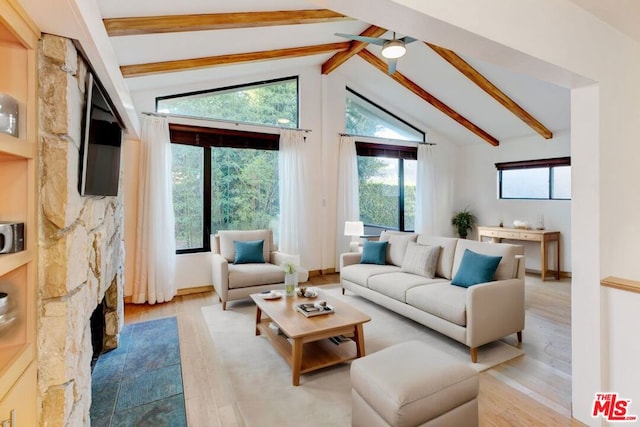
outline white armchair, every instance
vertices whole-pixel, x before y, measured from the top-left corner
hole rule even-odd
[[[221,230],[216,234],[211,236],[212,270],[214,287],[222,304],[223,310],[226,310],[227,301],[237,300],[246,298],[251,294],[275,288],[284,288],[284,272],[281,265],[289,260],[298,264],[298,256],[287,254],[273,250],[273,235],[271,230],[250,230],[246,231],[234,230]],[[254,241],[263,240],[263,254],[265,262],[260,263],[233,264],[236,258],[234,241]],[[298,265],[297,269],[299,284],[308,281],[308,271]]]

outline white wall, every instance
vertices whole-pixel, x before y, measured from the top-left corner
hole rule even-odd
[[[468,207],[477,215],[479,225],[497,225],[501,217],[506,227],[512,225],[514,220],[524,220],[535,226],[540,214],[544,219],[544,225],[547,230],[561,231],[561,271],[571,271],[571,202],[567,200],[507,200],[498,198],[497,187],[497,174],[495,163],[502,162],[570,156],[570,131],[555,132],[553,139],[545,140],[538,135],[501,141],[499,147],[492,147],[487,144],[463,146],[459,150],[459,174],[456,209]],[[536,242],[513,241],[510,243],[525,244],[526,269],[540,271],[540,245]],[[550,244],[548,258],[550,268],[555,269],[556,244]]]

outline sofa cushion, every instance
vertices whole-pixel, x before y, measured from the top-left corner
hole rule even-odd
[[[281,267],[273,264],[265,263],[252,263],[248,264],[228,264],[228,271],[229,289],[243,288],[245,287],[280,283],[284,283],[284,272]]]
[[[454,258],[456,251],[457,244],[459,239],[457,238],[420,235],[416,242],[423,245],[438,246],[442,247],[436,268],[436,276],[442,277],[450,280],[453,276],[452,270],[454,263]]]
[[[481,242],[463,239],[460,239],[456,248],[453,265],[453,275],[455,275],[460,267],[460,264],[466,248],[476,253],[481,254],[495,256],[503,256],[495,273],[494,280],[505,280],[517,277],[517,265],[515,257],[519,247],[515,245],[500,243]]]
[[[272,231],[264,229],[266,230],[222,230],[218,231],[219,243],[219,253],[230,263],[234,262],[235,258],[235,252],[234,241],[264,240],[263,251],[264,260],[269,260],[270,256],[272,240]]]
[[[381,274],[400,271],[400,267],[389,265],[363,264],[353,264],[348,266],[343,267],[340,272],[341,278],[364,287],[368,287],[368,282],[370,277]]]
[[[430,279],[420,275],[402,272],[391,272],[391,273],[375,275],[370,277],[368,281],[368,287],[373,290],[394,299],[402,302],[406,302],[406,291],[416,286],[428,285],[446,280],[441,278],[434,279]]]
[[[363,249],[360,264],[373,264],[384,265],[387,246],[388,242],[365,241],[363,244]]]
[[[464,287],[469,287],[481,283],[489,282],[494,280],[494,276],[499,263],[503,257],[499,256],[493,256],[476,253],[466,248],[460,265],[456,274],[451,282],[452,285]]]
[[[429,278],[434,278],[437,263],[440,251],[440,246],[435,246],[421,245],[411,241],[407,243],[407,246],[401,267],[402,271],[415,274]]]
[[[235,255],[234,264],[259,263],[264,263],[265,261],[263,253],[264,240],[257,240],[253,241],[234,241],[234,247]]]
[[[415,242],[418,236],[417,234],[409,232],[391,231],[383,230],[378,241],[387,241],[389,242],[386,255],[386,263],[401,266],[404,258],[408,242]]]
[[[454,286],[447,282],[441,282],[428,285],[414,287],[407,290],[406,295],[406,303],[414,307],[441,318],[461,326],[466,326],[466,297],[467,289],[462,287]]]

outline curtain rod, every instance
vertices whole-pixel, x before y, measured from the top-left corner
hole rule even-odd
[[[280,126],[263,124],[259,124],[246,122],[229,120],[208,118],[204,117],[199,117],[184,115],[163,113],[151,112],[142,112],[143,115],[172,118],[180,118],[200,120],[216,122],[221,123],[226,123],[233,124],[237,126],[241,125],[245,125],[261,127],[265,127],[279,129],[292,130],[296,130],[306,132],[312,132],[312,129],[295,128],[291,128]]]
[[[372,136],[360,135],[345,133],[339,133],[340,136],[345,136],[357,138],[366,138],[387,141],[392,142],[411,143],[434,146],[438,144],[435,143],[424,142],[422,141],[404,140],[391,138],[379,137]]]

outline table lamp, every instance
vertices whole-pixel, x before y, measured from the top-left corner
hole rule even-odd
[[[360,242],[360,238],[364,233],[364,223],[361,221],[345,221],[344,236],[351,236],[350,249],[353,252],[357,252]]]

